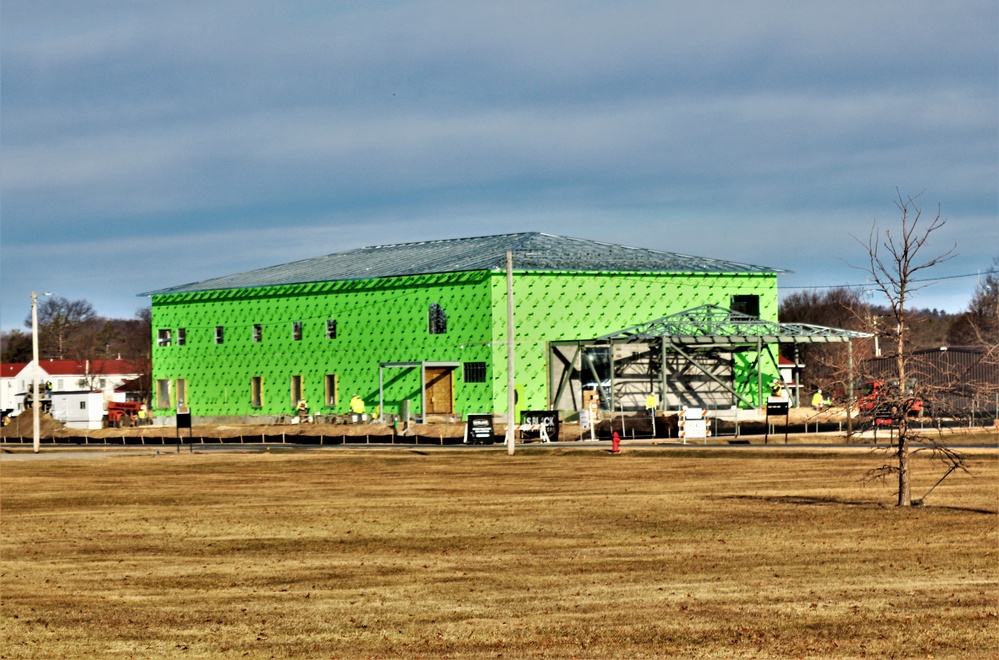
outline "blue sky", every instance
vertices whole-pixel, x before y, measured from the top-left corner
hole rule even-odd
[[[958,256],[928,273],[942,279],[917,294],[915,305],[960,312],[973,294],[976,274],[999,256],[999,44],[999,3],[994,1],[762,2],[405,2],[4,0],[0,20],[0,318],[4,329],[22,326],[32,289],[91,301],[101,315],[130,318],[147,301],[137,293],[367,245],[524,231],[536,231],[784,268],[782,291],[865,282],[863,246],[873,226],[895,228],[897,191],[916,196],[930,219],[940,210],[947,223],[927,247],[927,257],[956,245]]]

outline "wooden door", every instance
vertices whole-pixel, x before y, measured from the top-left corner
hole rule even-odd
[[[453,367],[426,367],[425,372],[426,415],[439,414],[451,414],[453,410],[453,398],[452,381]]]

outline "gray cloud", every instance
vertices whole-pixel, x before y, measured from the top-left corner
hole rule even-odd
[[[680,6],[657,2],[592,3],[278,3],[257,1],[142,3],[5,1],[0,43],[2,74],[2,294],[17,301],[35,286],[40,263],[108,315],[129,314],[139,291],[377,242],[524,230],[539,230],[792,268],[782,285],[843,283],[856,276],[840,261],[858,249],[850,234],[865,235],[874,221],[891,223],[896,187],[943,209],[962,256],[947,266],[952,273],[987,267],[997,249],[997,9],[994,2],[711,2]],[[933,299],[953,310],[965,304],[974,284]]]

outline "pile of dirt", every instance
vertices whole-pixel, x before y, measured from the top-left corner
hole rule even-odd
[[[31,412],[26,412],[9,419],[8,423],[0,430],[0,437],[33,437],[33,418]],[[68,432],[65,426],[47,414],[40,414],[40,438],[56,438],[76,434]]]

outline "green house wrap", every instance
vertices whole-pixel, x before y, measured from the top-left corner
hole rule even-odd
[[[163,416],[185,408],[198,418],[244,418],[298,414],[302,401],[311,415],[351,414],[351,399],[361,397],[369,414],[409,412],[418,416],[506,413],[508,331],[507,322],[506,253],[512,253],[515,378],[519,409],[548,409],[554,399],[549,373],[550,343],[599,337],[639,323],[703,305],[737,306],[762,319],[777,320],[777,269],[537,233],[522,233],[363,248],[150,292],[152,302],[154,411]],[[753,358],[743,355],[733,365],[735,383],[758,381]]]

